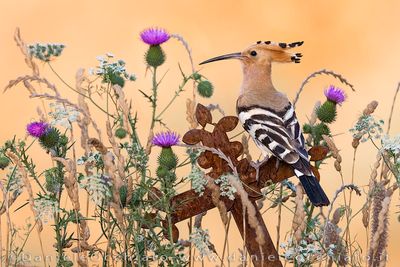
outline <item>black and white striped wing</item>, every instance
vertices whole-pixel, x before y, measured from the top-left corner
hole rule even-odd
[[[298,170],[304,173],[310,173],[308,161],[308,155],[304,145],[304,138],[293,107],[290,103],[283,110],[278,112],[268,108],[258,106],[254,106],[242,108],[238,108],[238,116],[245,129],[251,136],[257,145],[261,150],[269,152],[281,160],[293,165]]]

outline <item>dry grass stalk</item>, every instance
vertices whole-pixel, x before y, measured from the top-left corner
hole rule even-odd
[[[79,189],[76,177],[76,166],[72,159],[66,159],[58,157],[53,157],[52,159],[63,164],[68,175],[64,176],[64,183],[69,197],[72,203],[73,207],[75,211],[79,212],[80,208],[79,197]]]
[[[64,176],[64,184],[66,188],[69,197],[72,203],[73,209],[74,207],[76,217],[80,222],[77,221],[78,248],[72,251],[78,253],[78,262],[79,266],[84,267],[88,266],[86,255],[82,257],[81,255],[82,249],[82,243],[86,242],[89,237],[90,237],[90,233],[84,220],[80,220],[77,218],[81,217],[80,212],[79,191],[79,187],[77,181],[77,174],[75,162],[74,160],[57,157],[53,157],[52,159],[63,164],[68,175]],[[84,237],[82,239],[82,233],[84,233]]]
[[[363,113],[363,115],[370,115],[374,112],[378,105],[378,102],[374,100],[375,101],[370,102],[364,110]]]
[[[210,104],[205,107],[210,111],[212,111],[216,110],[224,117],[226,116],[224,111],[219,104]]]
[[[34,208],[34,199],[32,187],[29,180],[28,175],[23,165],[23,164],[15,154],[7,150],[6,154],[14,163],[17,166],[18,170],[22,177],[23,182],[28,194],[30,207],[36,221],[37,221],[36,225],[39,233],[43,230],[43,226],[41,220],[40,220],[36,211]]]
[[[332,245],[334,245],[333,251],[333,257],[329,257],[328,266],[332,266],[333,262],[333,258],[336,259],[339,266],[345,266],[347,263],[347,252],[344,246],[340,237],[340,229],[338,226],[339,222],[344,213],[342,208],[337,208],[334,213],[331,221],[328,220],[324,228],[324,235],[323,239],[324,245],[327,249]]]
[[[362,212],[363,218],[362,216],[362,221],[365,228],[369,226],[370,215],[371,201],[375,192],[376,188],[376,184],[377,172],[381,162],[382,156],[380,152],[378,152],[376,158],[376,160],[373,166],[372,173],[371,171],[370,177],[367,196],[366,202],[364,205]]]
[[[324,135],[322,136],[325,142],[327,143],[328,147],[332,153],[332,156],[335,160],[334,164],[335,168],[338,172],[341,172],[341,166],[342,158],[340,154],[339,155],[339,151],[334,142],[333,139],[326,135]]]
[[[116,218],[122,229],[125,229],[125,224],[123,218],[123,212],[120,206],[120,189],[124,184],[119,175],[115,175],[118,173],[118,170],[114,163],[114,158],[111,152],[109,152],[102,142],[95,138],[90,138],[88,141],[89,145],[93,146],[98,151],[101,153],[105,168],[105,172],[110,178],[113,184],[113,188],[112,192],[113,196],[113,203],[110,203],[110,205],[113,209],[115,213]]]
[[[0,209],[0,216],[5,213],[8,208],[11,207],[11,206],[15,201],[18,197],[20,195],[14,194],[7,196],[7,204],[4,199]]]
[[[399,82],[396,89],[393,99],[392,106],[391,104],[391,109],[389,117],[388,122],[387,134],[389,134],[392,120],[394,109],[398,93],[399,93],[400,89],[400,82]]]
[[[47,119],[45,113],[43,113],[42,109],[39,107],[37,107],[36,110],[38,115],[40,119],[40,121],[47,122]]]
[[[295,202],[296,206],[292,224],[292,229],[293,235],[297,242],[299,242],[302,238],[302,234],[306,228],[306,218],[305,220],[306,214],[304,208],[303,196],[304,194],[302,186],[300,184],[296,185],[296,195]]]
[[[181,42],[188,54],[191,66],[192,73],[195,73],[195,70],[194,63],[192,55],[192,51],[190,47],[188,42],[182,36],[178,34],[171,34],[171,37],[176,39],[180,42]],[[196,101],[196,96],[195,91],[196,87],[196,83],[193,79],[193,90],[192,97],[194,104]],[[193,126],[192,129],[196,128],[197,126],[197,124],[194,128]]]
[[[148,155],[150,155],[152,147],[152,140],[154,136],[154,132],[152,128],[149,133],[148,139],[147,141],[146,148],[145,150]]]
[[[108,150],[107,149],[101,141],[95,138],[89,138],[88,141],[89,146],[92,146],[99,152],[103,155],[107,154]]]
[[[374,113],[374,112],[378,105],[378,102],[374,100],[375,101],[370,102],[364,110],[363,113],[364,116],[372,115],[370,114]],[[352,145],[353,148],[355,149],[359,146],[360,140],[362,138],[353,138]]]
[[[9,252],[10,235],[11,231],[13,228],[9,211],[8,193],[0,179],[0,188],[2,192],[3,196],[3,206],[5,206],[5,209],[7,221],[6,238],[5,257],[5,266],[9,266],[9,261],[10,257]],[[2,250],[2,241],[0,244]],[[2,234],[0,235],[1,237],[2,235]],[[2,262],[2,257],[1,260]]]
[[[32,72],[34,76],[39,76],[39,69],[36,63],[32,60],[32,56],[28,53],[27,47],[25,43],[22,39],[20,33],[20,29],[18,28],[17,27],[14,35],[14,39],[17,45],[20,49],[25,58],[25,62],[30,69],[32,69]]]
[[[213,203],[218,209],[223,223],[224,223],[225,226],[228,222],[227,210],[225,205],[223,201],[220,200],[220,190],[218,186],[213,182],[216,181],[207,175],[205,175],[205,177],[207,180],[208,181],[207,186],[212,192],[212,195],[211,193]]]
[[[260,224],[256,216],[256,210],[255,206],[250,200],[247,193],[243,187],[243,186],[237,175],[229,175],[228,178],[230,184],[236,189],[241,201],[243,206],[243,210],[246,210],[248,218],[248,222],[251,227],[256,231],[256,240],[260,247],[261,246],[265,244],[265,238],[264,233]]]
[[[316,112],[316,111],[321,105],[321,101],[316,101],[316,103],[315,103],[309,120],[309,123],[312,127],[316,123],[318,118]]]
[[[317,121],[317,116],[316,112],[319,107],[320,107],[321,103],[320,101],[317,101],[314,105],[308,124],[311,126],[314,126]],[[312,141],[312,134],[308,134],[307,139],[306,138],[307,143],[311,143]]]
[[[117,96],[118,96],[117,101],[118,104],[121,109],[123,117],[123,128],[130,134],[132,134],[131,127],[129,127],[130,123],[129,121],[130,113],[130,109],[129,105],[126,100],[124,92],[120,86],[116,85],[114,85],[113,88]]]
[[[189,123],[190,124],[190,128],[193,129],[197,128],[198,124],[198,123],[196,119],[195,113],[196,107],[196,102],[190,99],[187,99],[186,102],[186,119]]]
[[[92,251],[96,249],[96,247],[91,245],[89,245],[88,240],[90,237],[90,230],[87,224],[87,222],[79,212],[76,216],[79,216],[79,230],[78,228],[80,238],[79,239],[79,243],[78,247],[72,248],[71,251],[78,254],[83,252],[84,254],[78,257],[77,262],[78,260],[78,265],[82,267],[88,267],[87,251]]]
[[[252,159],[251,155],[249,151],[249,137],[245,134],[243,134],[241,140],[243,147],[243,155],[245,155],[248,161],[252,161]]]
[[[84,75],[84,69],[79,69],[76,74],[76,88],[79,93],[78,96],[78,105],[82,110],[81,116],[78,117],[77,122],[80,129],[81,135],[80,133],[81,146],[84,150],[84,154],[87,158],[90,152],[89,143],[88,144],[89,137],[90,113],[89,108],[82,94],[84,93],[82,86],[82,83],[87,79]],[[88,176],[92,175],[91,167],[89,163],[85,163],[85,174]],[[85,215],[88,216],[89,212],[89,207],[90,203],[89,198],[89,193],[86,199],[86,210]]]
[[[380,211],[374,209],[374,218],[376,225],[376,230],[371,233],[371,242],[369,252],[369,266],[382,266],[382,261],[386,262],[386,256],[387,255],[383,254],[386,250],[388,238],[388,217],[390,204],[391,200],[391,196],[393,192],[392,190],[386,190],[388,191],[383,191],[377,201],[384,196],[383,201],[376,206],[380,208]],[[383,260],[382,256],[385,257]]]
[[[61,104],[72,107],[73,108],[82,113],[83,113],[83,111],[80,107],[73,103],[68,100],[69,99],[58,97],[60,96],[54,96],[46,93],[42,94],[35,94],[37,93],[29,95],[32,98],[38,98],[43,99],[52,100]]]
[[[372,219],[371,228],[371,239],[370,237],[371,242],[369,248],[369,253],[368,251],[369,259],[369,264],[371,267],[374,261],[374,260],[376,249],[378,245],[376,238],[374,242],[375,234],[377,232],[380,225],[380,220],[382,220],[382,216],[384,216],[384,213],[381,214],[383,207],[384,200],[386,196],[386,191],[382,182],[375,182],[372,201],[373,208],[372,210],[371,221]]]
[[[78,118],[78,125],[81,129],[81,134],[85,136],[81,136],[81,145],[85,152],[88,148],[88,144],[86,143],[89,138],[88,129],[90,122],[98,135],[99,140],[101,141],[101,131],[97,125],[97,124],[91,117],[89,107],[85,100],[84,96],[85,92],[82,86],[83,82],[88,81],[87,77],[85,75],[84,69],[78,69],[75,77],[76,81],[76,90],[81,94],[78,94],[78,101],[77,105],[81,112],[82,117]]]
[[[339,81],[348,86],[354,91],[355,91],[354,86],[347,81],[341,74],[338,74],[332,71],[324,69],[317,71],[309,75],[302,83],[295,97],[293,103],[294,108],[299,98],[301,93],[304,89],[305,85],[313,78],[319,75],[323,75],[322,74],[331,76],[335,78],[339,79]]]
[[[29,180],[27,171],[26,170],[23,164],[15,154],[9,151],[6,152],[6,153],[8,157],[12,160],[17,167],[19,172],[21,175],[23,182],[28,194],[28,198],[30,206],[30,208],[34,216],[35,220],[35,227],[37,230],[40,246],[42,254],[44,260],[44,264],[46,267],[46,259],[44,256],[44,252],[43,245],[41,237],[41,233],[43,229],[43,225],[34,207],[34,200],[32,187]],[[9,206],[8,202],[8,198],[6,204],[7,211]]]

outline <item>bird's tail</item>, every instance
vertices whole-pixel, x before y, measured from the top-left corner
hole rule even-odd
[[[318,181],[315,176],[307,175],[301,174],[303,175],[298,175],[296,174],[300,180],[301,183],[308,197],[313,204],[313,205],[318,207],[323,206],[327,206],[331,203],[330,202],[324,191],[320,185]]]

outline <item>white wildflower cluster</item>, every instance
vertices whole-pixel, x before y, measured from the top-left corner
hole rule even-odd
[[[235,198],[235,193],[237,192],[236,188],[231,185],[228,178],[230,174],[223,174],[225,175],[221,175],[217,180],[216,178],[215,183],[219,185],[220,187],[220,195],[228,197],[230,200],[234,200]]]
[[[104,175],[100,174],[96,174],[88,176],[83,176],[80,180],[80,187],[85,189],[88,192],[90,200],[94,202],[96,205],[101,206],[104,201],[111,198],[111,188],[112,184],[110,178]]]
[[[207,185],[207,181],[204,176],[204,172],[196,165],[193,165],[193,166],[189,175],[188,174],[188,178],[192,181],[192,187],[196,193],[198,193],[201,197],[204,193],[205,187]]]
[[[196,248],[199,252],[200,252],[201,256],[206,256],[211,254],[212,252],[210,249],[211,245],[210,238],[208,230],[204,230],[200,228],[194,227],[194,231],[190,234],[189,239],[189,240]]]
[[[38,219],[39,219],[45,224],[46,224],[54,219],[54,213],[58,210],[58,206],[56,201],[53,199],[42,196],[34,200],[34,208],[37,214]]]
[[[108,53],[104,56],[99,56],[96,58],[99,62],[99,66],[97,66],[94,70],[93,68],[89,70],[90,75],[95,75],[102,76],[103,78],[103,82],[109,82],[114,83],[114,78],[117,77],[123,77],[127,80],[134,81],[136,80],[136,76],[134,74],[130,74],[126,71],[125,66],[126,65],[125,61],[121,59],[115,60],[114,61],[114,56],[112,53]]]
[[[386,152],[390,159],[391,163],[390,163],[393,174],[394,173],[397,180],[400,185],[400,134],[397,135],[392,138],[391,138],[387,135],[383,137],[381,141],[382,143],[382,152]]]
[[[321,243],[317,240],[321,240],[322,237],[319,236],[314,233],[310,233],[309,235],[298,242],[290,237],[286,243],[281,243],[280,246],[284,251],[281,256],[291,263],[295,263],[295,266],[309,266],[314,263],[323,259],[324,255],[324,250],[321,246]]]
[[[43,44],[38,43],[34,44],[31,44],[27,46],[28,52],[29,54],[38,59],[47,62],[56,57],[60,56],[65,46],[64,44],[55,44],[49,43]]]
[[[5,182],[7,192],[11,193],[12,195],[17,196],[21,194],[22,193],[22,189],[24,185],[21,174],[20,173],[15,167],[10,166],[8,169],[9,169],[9,171],[6,175],[7,178]]]
[[[51,111],[48,113],[51,119],[50,124],[50,125],[54,126],[58,125],[63,127],[67,129],[71,129],[72,125],[70,124],[78,119],[79,113],[77,110],[69,106],[64,106],[63,104],[59,103],[50,103],[50,107]]]
[[[383,131],[382,127],[384,123],[383,120],[376,121],[373,116],[369,115],[362,115],[354,126],[354,127],[349,130],[353,133],[353,138],[358,138],[361,142],[365,142],[370,138],[374,138],[378,139],[382,136]]]
[[[382,148],[387,151],[389,151],[393,154],[397,156],[399,156],[400,154],[400,134],[392,138],[389,137],[391,136],[385,135],[382,139]]]

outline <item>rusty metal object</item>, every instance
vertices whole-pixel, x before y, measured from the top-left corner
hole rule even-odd
[[[278,255],[261,214],[254,202],[262,197],[261,189],[269,183],[277,183],[295,175],[294,174],[292,167],[284,162],[280,162],[273,156],[259,168],[259,180],[256,179],[256,171],[246,158],[239,159],[243,153],[243,145],[237,141],[230,141],[227,133],[235,129],[239,121],[237,117],[229,116],[221,118],[217,123],[213,123],[211,113],[207,108],[199,103],[196,108],[196,118],[199,124],[203,128],[189,130],[183,137],[183,142],[189,145],[196,145],[200,143],[204,146],[222,151],[232,162],[237,171],[251,202],[256,206],[256,216],[264,233],[265,244],[260,247],[256,240],[255,232],[249,224],[246,215],[243,223],[243,210],[242,203],[238,194],[233,202],[224,196],[220,199],[225,205],[228,211],[232,212],[233,217],[242,236],[245,240],[246,247],[251,257],[254,266],[277,267],[282,265]],[[199,196],[194,190],[190,190],[175,196],[171,199],[171,204],[174,211],[171,216],[174,232],[174,240],[178,238],[179,234],[175,224],[179,222],[207,211],[215,207],[212,198],[210,189],[206,189],[203,195]],[[216,154],[207,150],[201,153],[197,161],[199,166],[205,169],[210,169],[207,175],[215,179],[225,173],[232,172],[227,162]],[[312,161],[317,161],[325,158],[328,152],[327,148],[319,146],[310,149],[309,152]],[[214,126],[213,132],[208,132],[205,128],[209,124]],[[317,169],[313,168],[314,173],[319,180],[320,176]],[[153,197],[160,193],[153,190]]]

